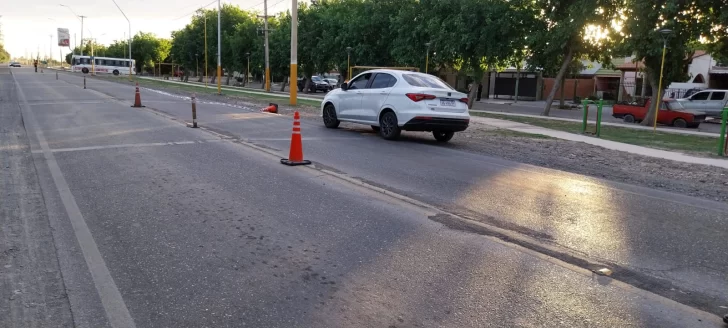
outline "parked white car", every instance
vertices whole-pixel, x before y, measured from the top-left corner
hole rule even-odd
[[[323,121],[327,128],[337,128],[342,121],[369,125],[384,138],[390,140],[397,139],[402,131],[430,131],[438,142],[447,142],[458,132],[466,130],[469,124],[470,116],[468,111],[466,95],[455,90],[445,82],[434,76],[427,74],[405,71],[378,69],[364,72],[354,77],[351,81],[328,93],[322,102],[321,108]]]

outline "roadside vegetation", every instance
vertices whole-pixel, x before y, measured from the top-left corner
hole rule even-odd
[[[711,156],[715,154],[718,141],[718,137],[713,137],[660,132],[654,132],[647,130],[624,128],[606,125],[602,125],[600,134],[602,139],[665,150],[675,150],[685,152]],[[571,133],[580,134],[582,127],[582,123],[555,120],[534,118],[476,112],[471,112],[471,115],[507,120]],[[593,124],[588,124],[587,131],[595,131],[595,125]]]

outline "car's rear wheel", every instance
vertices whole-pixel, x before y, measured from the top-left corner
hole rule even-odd
[[[398,125],[397,115],[392,111],[388,111],[380,117],[380,134],[384,139],[389,140],[395,140],[401,135],[401,130]]]
[[[623,117],[623,121],[626,123],[634,123],[635,121],[635,117],[632,115],[628,114]]]
[[[673,126],[681,128],[686,128],[687,126],[687,121],[683,119],[679,118],[678,118],[673,121]]]
[[[433,131],[432,133],[435,139],[439,142],[447,142],[453,138],[454,134],[454,132],[450,131]]]
[[[323,119],[324,123],[327,128],[337,128],[340,124],[340,122],[337,117],[335,108],[332,104],[328,104],[324,107],[323,114]]]

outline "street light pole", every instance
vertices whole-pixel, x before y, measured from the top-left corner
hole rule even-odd
[[[653,127],[653,132],[656,132],[656,127],[657,119],[659,112],[659,107],[661,102],[662,88],[662,83],[664,66],[665,58],[666,53],[667,39],[672,32],[672,30],[666,29],[662,29],[658,31],[661,35],[663,40],[663,48],[661,65],[660,72],[660,77],[658,85],[658,89],[656,97],[654,116]]]
[[[196,53],[195,55],[196,59],[196,76],[199,76],[199,54]]]
[[[205,21],[204,38],[205,38],[204,42],[205,52],[205,86],[207,89],[208,83],[208,64],[207,45],[207,17],[206,13],[204,13]]]
[[[247,84],[249,76],[250,76],[250,57],[251,53],[250,52],[246,52],[247,60],[247,66],[246,75],[244,81],[244,86]]]
[[[270,79],[269,56],[269,50],[268,29],[267,0],[264,0],[264,37],[265,41],[264,45],[265,49],[265,88],[266,92],[270,92]]]
[[[347,71],[348,69],[347,76],[347,81],[351,79],[351,74],[350,57],[350,53],[352,49],[352,47],[348,47],[346,48],[347,54]]]
[[[52,59],[52,34],[50,34],[49,37],[49,60],[47,66],[48,67],[50,67],[50,63]]]
[[[131,29],[131,25],[130,21],[123,11],[114,0],[112,0],[113,2],[120,11],[126,20],[127,20],[129,28],[129,37],[128,41],[129,53],[129,81],[132,81],[132,67],[133,67],[132,63],[131,42],[131,36],[132,38]]]
[[[425,74],[429,73],[428,72],[429,58],[429,53],[431,44],[432,43],[428,42],[426,43],[425,44],[427,49],[426,60]]]
[[[221,75],[222,71],[221,66],[221,9],[220,0],[218,0],[218,31],[217,35],[218,39],[217,52],[217,83],[218,95],[221,95]]]
[[[293,83],[297,83],[297,27],[298,23],[297,12],[297,0],[292,0],[291,19],[291,59],[290,66],[289,89],[289,101],[290,105],[296,105],[297,101],[297,84],[295,87]]]

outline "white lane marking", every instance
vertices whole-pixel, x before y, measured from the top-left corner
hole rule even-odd
[[[49,151],[53,153],[66,152],[109,149],[126,148],[148,147],[159,146],[184,145],[199,143],[204,143],[219,142],[223,140],[217,139],[205,139],[207,140],[189,141],[163,142],[153,143],[146,143],[124,144],[113,145],[95,146],[68,148],[49,149]],[[45,150],[33,150],[32,153],[43,153]]]
[[[81,212],[53,154],[42,132],[37,124],[33,113],[20,84],[13,76],[20,98],[22,106],[23,117],[34,130],[55,185],[72,226],[86,263],[110,324],[113,328],[136,328],[135,323],[113,279]]]
[[[69,104],[73,105],[84,104],[99,104],[108,103],[108,101],[62,101],[42,102],[32,101],[27,105],[31,106],[50,105],[65,105]]]

